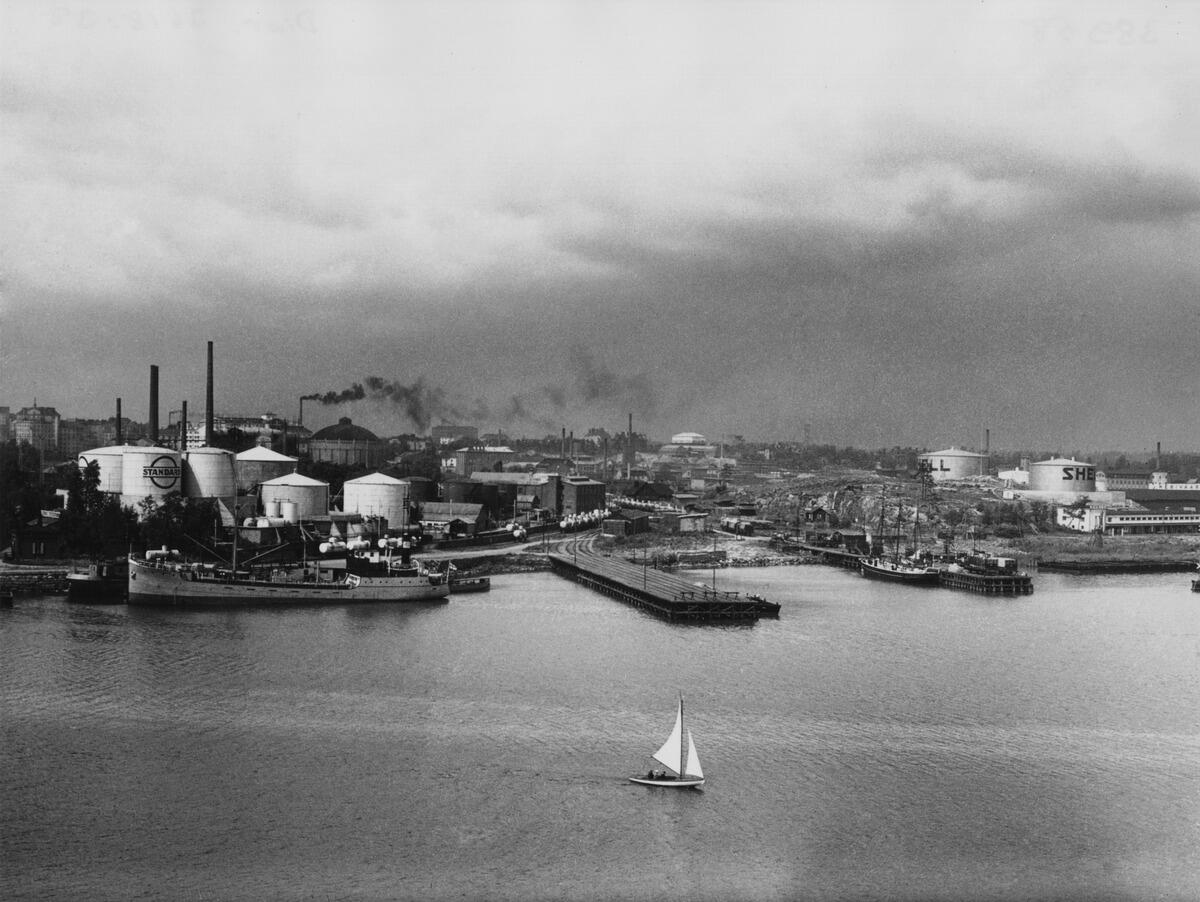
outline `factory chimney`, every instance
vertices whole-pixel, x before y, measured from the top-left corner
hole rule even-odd
[[[990,446],[990,428],[985,428],[985,439],[983,451],[984,456],[980,461],[980,475],[986,475],[989,464]]]
[[[566,459],[566,429],[564,425],[561,430],[560,447],[560,459]]]
[[[122,415],[122,402],[119,396],[116,400],[116,427],[115,444],[119,446],[124,444],[123,438]]]
[[[157,445],[159,440],[159,401],[158,397],[159,385],[159,367],[151,364],[150,381],[149,417],[150,437],[152,445]]]
[[[1156,442],[1156,450],[1155,467],[1156,471],[1161,471],[1161,441]]]
[[[183,400],[181,404],[181,418],[179,426],[179,436],[178,447],[181,452],[185,452],[187,448],[188,408],[187,400]]]
[[[304,396],[301,396],[299,400],[299,408],[298,425],[301,426],[303,425],[303,406],[305,398]]]
[[[205,438],[205,443],[211,446],[213,440],[214,418],[213,410],[214,400],[213,359],[213,341],[208,341],[207,346],[207,366],[206,399]]]
[[[628,427],[625,456],[626,458],[626,479],[631,480],[632,463],[635,458],[635,454],[633,444],[633,416],[631,411],[628,416]]]

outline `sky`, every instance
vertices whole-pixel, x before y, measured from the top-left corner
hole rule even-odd
[[[160,366],[161,420],[184,399],[194,416],[204,409],[206,342],[214,342],[216,414],[299,416],[314,429],[346,416],[384,436],[455,422],[526,436],[627,428],[665,439],[678,432],[875,446],[981,447],[1056,449],[1200,449],[1200,4],[1189,2],[555,2],[0,2],[0,405],[52,404],[66,417],[110,417],[120,396],[126,416],[148,420],[150,365]]]

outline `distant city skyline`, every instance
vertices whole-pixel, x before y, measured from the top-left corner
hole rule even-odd
[[[361,401],[305,407],[305,426],[320,428],[345,415],[381,435],[415,431],[446,418],[532,436],[599,426],[663,437],[683,431],[859,446],[980,447],[986,427],[996,448],[1200,448],[1200,385],[1195,348],[1200,322],[1200,84],[1194,74],[1200,5],[1106,0],[1094,3],[824,2],[471,3],[157,4],[59,6],[2,0],[6,27],[0,37],[4,273],[0,296],[0,388],[10,404],[51,403],[68,417],[110,416],[117,396],[132,419],[147,420],[147,369],[161,366],[160,411],[203,407],[206,340],[216,343],[216,409],[297,417],[300,396],[363,392]]]

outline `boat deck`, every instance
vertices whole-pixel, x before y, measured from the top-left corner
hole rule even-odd
[[[700,587],[679,576],[627,562],[618,558],[589,553],[568,554],[554,553],[549,556],[554,571],[572,580],[670,621],[712,622],[745,621],[753,622],[779,608],[769,603],[743,596],[737,592],[724,592]]]

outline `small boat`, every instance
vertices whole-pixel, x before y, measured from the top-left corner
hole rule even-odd
[[[0,607],[12,607],[14,602],[14,594],[12,590],[7,588],[0,589]]]
[[[747,600],[754,603],[762,616],[771,617],[778,617],[780,612],[781,607],[780,603],[767,601],[763,595],[752,593],[746,596]]]
[[[110,603],[124,603],[127,597],[129,564],[127,559],[106,560],[89,563],[87,571],[67,573],[67,600],[77,602]]]
[[[683,716],[683,699],[680,695],[674,728],[666,741],[652,757],[669,769],[672,773],[650,770],[644,775],[629,777],[631,782],[648,786],[672,788],[691,788],[703,785],[705,780],[690,730],[685,730]]]
[[[484,592],[490,590],[490,577],[458,578],[452,577],[449,581],[450,594],[458,594],[476,592]]]

